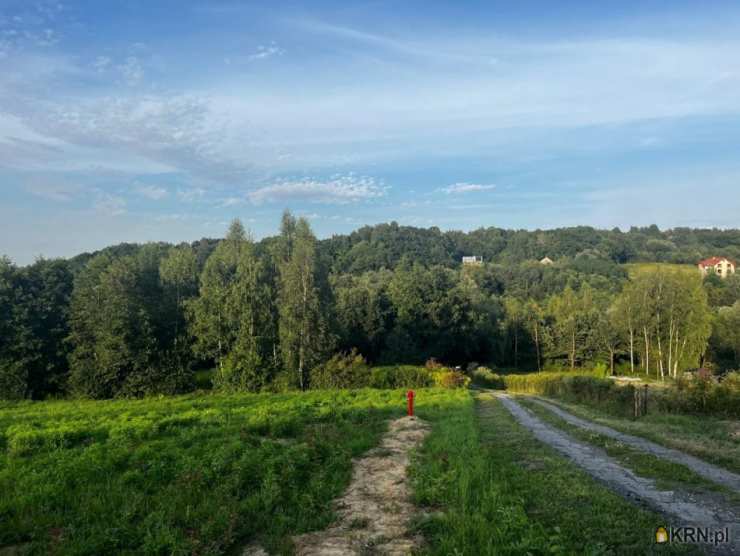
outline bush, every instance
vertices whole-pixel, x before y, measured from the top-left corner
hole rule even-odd
[[[477,385],[482,387],[496,389],[505,389],[505,385],[503,377],[495,373],[490,369],[486,367],[478,367],[472,371],[472,382]]]
[[[686,373],[677,380],[674,387],[667,389],[655,397],[660,410],[665,412],[678,413],[708,414],[731,418],[740,418],[740,373],[736,372],[728,373],[720,382],[709,372],[697,372],[695,373]]]
[[[432,377],[436,386],[452,389],[457,388],[466,388],[470,383],[470,378],[463,373],[459,371],[444,368],[432,373]]]
[[[519,375],[506,375],[503,380],[507,389],[516,392],[540,395],[596,406],[608,412],[621,415],[633,415],[635,388],[632,384],[625,385],[591,374],[567,372],[544,372]],[[740,418],[740,373],[730,373],[718,382],[711,374],[687,373],[667,387],[650,387],[648,397],[648,412],[657,411],[669,413],[703,414],[731,418]]]
[[[312,370],[310,376],[311,388],[321,389],[361,388],[370,386],[371,378],[370,369],[365,359],[355,348],[349,353],[341,353],[334,356],[328,361]]]
[[[525,393],[541,395],[577,402],[595,405],[610,412],[622,415],[630,415],[632,410],[634,398],[634,387],[630,385],[622,386],[614,381],[598,376],[594,373],[554,372],[543,372],[520,375],[508,375],[504,377],[504,382],[508,390]]]
[[[434,383],[431,373],[423,367],[407,365],[401,365],[399,366],[392,366],[376,367],[371,370],[370,387],[381,389],[414,388],[420,388],[432,386]]]

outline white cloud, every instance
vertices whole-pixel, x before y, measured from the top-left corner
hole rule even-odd
[[[97,212],[109,216],[119,216],[125,214],[127,211],[127,205],[125,199],[119,196],[118,196],[103,192],[98,192],[98,195],[94,203],[94,207]]]
[[[53,99],[15,98],[8,108],[21,122],[40,135],[80,146],[96,149],[103,160],[106,155],[117,158],[134,154],[165,165],[167,169],[205,178],[212,182],[227,182],[244,175],[249,168],[245,155],[245,134],[241,133],[240,142],[236,138],[239,128],[230,128],[230,123],[213,112],[209,99],[199,96],[132,95],[74,99],[68,102]]]
[[[335,176],[326,180],[307,178],[283,181],[251,191],[246,195],[253,204],[260,204],[266,202],[304,201],[327,204],[346,204],[364,201],[384,196],[388,188],[371,177],[361,177],[351,174],[342,176]]]
[[[224,199],[220,202],[219,206],[223,208],[235,206],[245,203],[245,199],[238,197],[229,197]]]
[[[142,196],[152,200],[162,200],[168,196],[167,190],[161,187],[148,185],[140,185],[136,187],[136,192]]]
[[[136,56],[128,56],[124,62],[116,67],[120,72],[125,83],[129,86],[137,86],[143,78],[144,74],[144,70],[139,60]]]
[[[193,188],[191,189],[181,189],[177,191],[177,196],[181,201],[186,202],[192,202],[203,197],[206,193],[205,189],[199,188]]]
[[[268,45],[259,45],[254,53],[248,56],[248,60],[260,60],[276,56],[281,56],[286,52],[281,48],[279,47],[273,42]]]
[[[96,72],[101,73],[105,71],[110,65],[112,61],[110,57],[104,56],[99,56],[93,61],[92,66]]]
[[[72,184],[55,181],[50,181],[43,179],[32,179],[24,185],[25,190],[38,197],[58,202],[70,202],[75,196],[79,194],[82,188],[77,184]]]
[[[181,221],[191,219],[192,215],[181,213],[170,213],[166,214],[161,214],[156,216],[155,219],[158,222],[166,222]]]
[[[497,185],[491,184],[478,184],[462,182],[459,182],[440,189],[447,194],[462,194],[474,192],[487,191],[495,189]]]

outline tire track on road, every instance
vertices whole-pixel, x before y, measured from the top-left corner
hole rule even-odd
[[[572,425],[601,434],[660,458],[685,466],[703,477],[716,483],[727,487],[740,493],[740,475],[714,465],[681,451],[663,446],[643,438],[623,433],[609,427],[580,418],[545,400],[535,397],[527,397],[534,402],[545,408]]]
[[[506,394],[497,393],[496,396],[506,408],[520,424],[531,431],[538,440],[552,447],[563,454],[593,477],[628,499],[656,510],[662,514],[676,519],[674,526],[683,525],[704,526],[718,529],[729,527],[732,544],[716,549],[723,553],[733,553],[736,548],[740,547],[740,521],[734,511],[716,500],[706,496],[692,495],[678,491],[660,491],[653,481],[636,475],[607,454],[601,449],[586,443],[578,441],[567,434],[546,424]]]

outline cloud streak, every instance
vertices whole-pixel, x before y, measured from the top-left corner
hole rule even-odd
[[[254,53],[248,56],[248,60],[254,61],[258,60],[262,60],[273,57],[281,56],[286,52],[276,44],[273,42],[268,45],[259,45]]]
[[[164,188],[156,186],[148,185],[138,185],[135,190],[138,194],[142,196],[151,200],[158,201],[164,199],[168,197],[168,191]]]
[[[371,177],[345,175],[343,176],[335,176],[326,180],[307,178],[280,181],[274,184],[262,187],[247,193],[247,197],[252,203],[257,205],[269,202],[278,203],[301,201],[324,204],[351,204],[383,197],[389,188]]]
[[[497,185],[491,184],[479,184],[462,182],[458,182],[441,189],[443,192],[449,195],[456,195],[476,192],[489,191],[495,189]]]

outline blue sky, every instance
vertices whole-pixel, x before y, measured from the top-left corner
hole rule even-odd
[[[482,226],[542,228],[581,224],[607,227],[636,225],[737,227],[740,222],[740,6],[735,2],[628,1],[612,2],[384,2],[89,1],[0,0],[0,252],[25,265],[37,256],[68,256],[123,241],[179,241],[221,236],[231,218],[240,217],[257,238],[274,233],[284,207],[309,218],[319,236],[348,232],[362,225],[394,220],[405,224],[467,230]]]

